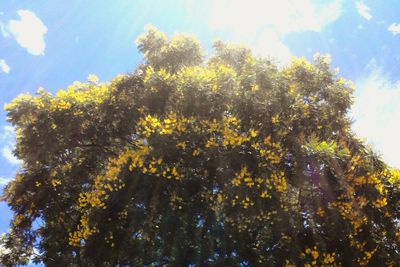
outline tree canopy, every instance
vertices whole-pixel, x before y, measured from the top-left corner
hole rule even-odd
[[[117,76],[109,82],[101,82],[92,74],[86,83],[77,82],[53,95],[40,88],[35,96],[27,94],[21,95],[7,105],[8,119],[14,126],[17,134],[16,155],[23,163],[14,180],[6,186],[3,197],[14,213],[9,233],[2,237],[1,244],[6,251],[0,257],[0,263],[7,266],[25,263],[31,258],[48,266],[390,266],[400,263],[399,194],[400,172],[388,166],[363,142],[351,131],[351,119],[348,114],[352,103],[353,86],[330,67],[329,57],[316,55],[312,64],[303,58],[294,58],[287,66],[277,67],[273,60],[256,57],[249,48],[217,41],[213,43],[214,53],[207,57],[194,36],[181,34],[170,37],[150,26],[136,41],[144,60],[131,74]]]

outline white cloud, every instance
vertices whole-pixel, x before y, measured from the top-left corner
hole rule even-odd
[[[400,24],[394,23],[392,23],[388,28],[389,31],[392,32],[393,35],[396,35],[400,33]]]
[[[212,29],[225,31],[231,34],[235,40],[247,40],[247,44],[257,52],[265,56],[271,56],[283,62],[287,62],[291,55],[290,51],[282,41],[282,37],[291,32],[312,31],[320,31],[327,25],[335,21],[341,14],[342,0],[324,1],[324,4],[318,4],[314,1],[310,0],[250,0],[246,1],[240,0],[227,0],[223,1],[212,1],[210,7],[211,13],[209,19],[209,24]]]
[[[5,185],[10,181],[12,180],[9,178],[0,177],[0,187],[1,185]]]
[[[0,71],[4,72],[4,73],[8,74],[10,70],[10,68],[4,59],[0,59]]]
[[[36,16],[36,14],[31,11],[27,10],[18,10],[19,20],[10,20],[8,24],[8,30],[15,38],[20,46],[24,48],[33,55],[43,55],[46,46],[44,38],[47,32],[47,28],[41,20],[41,19]]]
[[[22,164],[21,163],[21,161],[16,158],[13,153],[13,149],[11,145],[6,145],[4,146],[3,147],[1,153],[4,158],[10,163],[16,165]]]
[[[358,1],[356,4],[356,7],[357,11],[359,14],[361,16],[367,20],[373,19],[372,18],[372,16],[370,12],[370,8],[363,3],[362,1]]]
[[[309,0],[283,0],[279,1],[267,0],[250,0],[246,1],[238,0],[233,0],[229,1],[215,1],[211,8],[210,26],[217,29],[229,28],[237,32],[247,35],[256,33],[261,29],[267,27],[271,28],[281,34],[300,31],[319,31],[325,26],[336,20],[341,15],[341,1],[335,0],[325,5],[317,4],[313,1]]]
[[[0,134],[1,155],[11,164],[16,165],[20,165],[21,161],[15,157],[13,153],[13,149],[15,145],[15,137],[14,128],[10,126],[5,126],[4,125],[3,130]]]
[[[367,139],[367,142],[371,143],[376,150],[382,154],[384,160],[390,165],[400,168],[400,158],[398,154],[400,150],[400,141],[399,137],[400,129],[400,105],[397,104],[400,97],[400,81],[392,82],[385,73],[372,62],[370,63],[371,72],[368,76],[358,80],[356,83],[357,87],[355,103],[352,109],[352,114],[355,118],[355,122],[352,127],[358,135]]]
[[[7,126],[3,126],[3,130],[0,134],[0,140],[8,140],[13,139],[15,138],[15,134],[14,127],[9,125],[5,125]]]
[[[253,48],[253,52],[257,55],[266,57],[270,56],[280,61],[277,64],[284,65],[290,61],[292,55],[289,49],[286,45],[282,43],[277,33],[271,30],[265,30],[260,34],[258,35],[256,40],[249,45]]]

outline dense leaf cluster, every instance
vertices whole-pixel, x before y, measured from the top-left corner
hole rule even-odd
[[[120,76],[107,83],[99,83],[94,75],[86,83],[76,83],[54,95],[40,89],[35,96],[21,95],[6,107],[9,121],[15,126],[17,137],[16,155],[24,162],[15,178],[5,189],[4,198],[14,213],[10,231],[1,241],[6,251],[0,255],[0,262],[7,267],[26,262],[33,252],[35,260],[50,266],[340,266],[393,266],[400,261],[399,202],[399,172],[390,168],[351,132],[348,114],[351,103],[352,85],[332,71],[327,57],[316,55],[313,64],[302,58],[295,59],[286,67],[278,68],[272,61],[254,57],[249,49],[216,41],[214,45],[214,54],[206,59],[197,40],[193,36],[179,35],[169,38],[151,26],[136,42],[145,59],[133,74]]]

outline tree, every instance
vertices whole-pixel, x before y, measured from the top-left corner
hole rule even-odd
[[[152,26],[136,40],[145,60],[132,74],[119,76],[106,83],[100,83],[93,75],[86,84],[77,82],[54,95],[39,89],[36,96],[22,95],[7,105],[8,119],[15,127],[17,135],[16,155],[24,162],[14,180],[7,185],[3,196],[14,213],[10,231],[2,242],[8,253],[2,256],[2,264],[9,266],[19,263],[16,254],[38,252],[34,259],[49,266],[285,266],[393,266],[400,261],[399,196],[399,171],[389,167],[351,131],[348,113],[351,104],[352,84],[331,71],[328,57],[316,55],[312,64],[298,57],[285,67],[279,69],[273,61],[255,57],[249,49],[216,41],[213,55],[206,60],[198,42],[192,35],[177,35],[169,39]]]

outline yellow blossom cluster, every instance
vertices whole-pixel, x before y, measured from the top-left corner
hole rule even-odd
[[[349,236],[350,238],[350,242],[351,246],[361,251],[363,251],[366,245],[366,243],[367,242],[363,241],[362,242],[357,240],[356,238],[355,240],[356,236],[351,235]]]
[[[161,124],[158,118],[150,115],[147,115],[147,116],[139,120],[137,124],[138,128],[138,133],[145,137],[148,137],[152,135],[161,125]]]
[[[167,166],[162,172],[162,176],[168,179],[176,178],[174,179],[179,180],[183,178],[185,176],[177,170],[176,166],[170,167]]]
[[[348,201],[342,200],[346,197],[340,196],[338,201],[331,204],[339,210],[339,212],[343,219],[345,219],[349,221],[352,226],[355,233],[359,232],[362,225],[366,223],[368,219],[366,215],[361,214],[361,213],[357,208],[357,202],[353,200]]]
[[[94,190],[90,192],[80,193],[79,202],[79,206],[83,208],[88,206],[101,208],[105,208],[104,200],[108,199],[108,195],[107,192],[117,191],[122,189],[125,185],[123,181],[118,178],[122,166],[125,166],[131,160],[131,164],[129,167],[131,170],[137,166],[141,167],[143,166],[144,158],[149,152],[149,147],[143,144],[139,144],[137,150],[127,150],[115,159],[111,160],[107,167],[106,171],[104,175],[99,175],[95,178],[94,185]]]
[[[287,187],[286,177],[284,172],[282,171],[273,171],[271,174],[270,178],[277,192],[282,193],[286,191]]]
[[[216,120],[218,119],[213,118],[212,120],[202,120],[201,123],[203,127],[207,129],[207,133],[216,133],[220,131],[221,127],[220,123]]]
[[[92,228],[89,224],[89,220],[87,214],[83,214],[80,220],[80,224],[78,225],[77,230],[71,233],[69,233],[69,245],[74,246],[79,246],[82,240],[86,240],[88,238],[92,235],[99,232],[98,228],[94,226]]]
[[[24,94],[14,99],[11,103],[6,105],[5,108],[9,110],[23,102],[32,102],[37,108],[42,109],[47,108],[51,112],[67,110],[73,109],[73,115],[82,115],[83,113],[78,106],[89,103],[100,104],[111,97],[111,92],[114,87],[103,83],[98,84],[93,82],[89,83],[82,83],[76,81],[65,90],[59,90],[55,96],[45,92],[43,88],[39,88],[37,92],[40,96],[34,97],[28,94]]]
[[[184,141],[180,141],[182,142],[178,142],[176,145],[177,148],[183,150],[185,150],[187,146],[186,142]]]
[[[221,87],[225,88],[229,87],[229,84],[234,84],[236,81],[236,72],[231,68],[223,64],[212,65],[203,67],[199,66],[192,66],[183,68],[177,73],[176,78],[178,90],[182,90],[189,85],[198,87],[206,87],[210,88],[212,92],[218,92]]]
[[[129,165],[129,170],[132,171],[136,168],[140,168],[138,169],[144,174],[148,173],[151,174],[156,174],[156,176],[160,176],[159,172],[160,168],[160,166],[163,162],[162,158],[155,159],[157,158],[153,157],[152,157],[150,161],[146,164],[143,159],[144,158],[140,155],[136,155],[133,159],[132,157],[132,162],[130,166]]]
[[[252,147],[259,150],[260,155],[266,159],[273,164],[279,164],[284,154],[284,152],[281,147],[279,143],[275,142],[272,141],[272,137],[270,135],[266,137],[265,138],[263,142],[264,147],[262,149],[260,145],[261,144],[253,144]]]
[[[386,192],[384,185],[381,180],[376,176],[380,174],[375,174],[368,172],[366,176],[357,176],[350,180],[356,186],[369,185],[373,185],[377,191],[381,194],[385,194]]]
[[[246,134],[241,134],[240,132],[240,128],[241,128],[239,124],[241,122],[235,117],[232,116],[228,117],[224,117],[223,120],[223,126],[221,130],[222,136],[223,136],[223,140],[222,144],[225,146],[230,146],[235,147],[241,145],[245,142],[250,140],[250,136]]]
[[[103,84],[96,86],[84,84],[76,82],[65,91],[63,90],[58,91],[55,98],[52,98],[50,106],[50,110],[56,110],[69,109],[72,105],[77,104],[83,104],[88,102],[92,102],[98,104],[102,103],[106,99],[110,98],[110,89],[107,85]]]
[[[167,164],[163,164],[163,158],[157,158],[153,157],[146,162],[144,160],[144,156],[148,154],[147,148],[146,150],[141,150],[131,156],[131,163],[129,167],[130,172],[137,169],[143,174],[149,174],[154,175],[158,177],[161,176],[167,179],[173,179],[179,180],[184,177],[183,172],[179,171],[177,166],[168,166]]]
[[[238,186],[243,182],[244,182],[251,186],[250,187],[255,184],[254,183],[253,180],[250,175],[251,175],[246,165],[245,165],[241,168],[240,172],[236,173],[233,179],[232,178],[232,183],[234,186]]]
[[[247,195],[242,201],[241,199],[241,204],[243,208],[247,209],[249,207],[254,205],[255,204],[254,201],[252,201]]]
[[[205,145],[206,148],[218,147],[218,144],[216,138],[212,137],[209,139],[208,139]]]
[[[371,251],[364,251],[364,255],[360,258],[357,259],[357,264],[358,262],[359,266],[368,266],[371,259],[375,253],[378,247],[377,247]]]
[[[325,252],[321,254],[316,246],[315,246],[311,248],[307,247],[304,252],[303,255],[310,259],[310,262],[305,264],[304,266],[306,267],[317,266],[339,266],[339,265],[335,263],[335,259],[336,253],[325,253]]]
[[[382,181],[379,177],[383,177],[383,176],[387,175],[386,169],[385,171],[384,171],[380,173],[372,173],[368,172],[366,175],[356,176],[349,176],[350,183],[354,185],[355,186],[364,186],[369,185],[373,186],[378,193],[379,194],[378,198],[374,201],[371,204],[377,208],[382,208],[386,206],[387,204],[387,199],[386,197],[387,191]],[[359,203],[361,208],[367,204],[367,199],[365,198],[357,198],[359,199]],[[358,157],[354,157],[353,156],[353,161],[358,161]]]
[[[55,101],[53,101],[51,108],[53,109],[51,109],[52,111],[57,110],[63,110],[70,109],[72,105],[71,103],[66,101],[63,99],[59,99]]]
[[[286,69],[289,71],[295,71],[299,69],[303,69],[310,72],[314,71],[315,69],[314,65],[307,61],[307,59],[303,57],[299,57],[297,58],[293,58],[290,63],[289,67]]]
[[[240,171],[236,173],[231,182],[233,186],[237,186],[244,185],[250,188],[254,186],[257,188],[262,188],[260,195],[261,198],[271,198],[271,194],[269,192],[272,188],[272,183],[280,189],[278,190],[283,190],[283,188],[286,188],[286,180],[285,182],[281,181],[281,177],[279,177],[275,174],[273,173],[271,177],[274,177],[271,179],[264,179],[260,177],[255,177],[253,178],[246,165],[244,165],[240,170]],[[247,207],[250,205],[244,205]],[[236,203],[235,199],[234,202]]]
[[[383,173],[384,176],[389,177],[388,180],[391,184],[397,184],[398,187],[400,184],[400,170],[392,168],[390,169],[386,169]]]
[[[351,170],[355,170],[359,167],[363,165],[363,159],[361,155],[358,154],[351,157],[350,162],[350,168]]]
[[[105,174],[97,176],[95,180],[94,191],[81,193],[79,199],[79,205],[82,209],[87,207],[98,208],[105,208],[105,200],[108,199],[111,192],[121,190],[126,184],[118,177],[122,167],[127,166],[130,171],[138,171],[144,174],[151,174],[164,177],[168,179],[174,178],[178,180],[183,178],[183,174],[179,172],[176,166],[168,166],[164,164],[162,159],[153,157],[147,161],[145,158],[150,152],[150,148],[143,143],[139,143],[135,150],[127,150],[114,160],[111,160],[107,167]],[[88,223],[87,217],[84,216],[76,231],[70,234],[70,244],[75,246],[78,245],[81,240],[84,240],[97,231],[97,228],[91,228]],[[128,214],[127,210],[124,210],[118,213],[118,218],[123,219],[127,218]]]
[[[192,153],[192,157],[193,155],[195,157],[200,155],[200,153],[199,149],[194,149]]]
[[[305,254],[307,255],[311,255],[313,260],[316,262],[312,264],[315,265],[316,263],[317,258],[318,260],[319,254],[318,250],[316,246],[312,247],[314,248],[306,248],[305,250]]]
[[[173,78],[176,76],[170,74],[168,71],[163,68],[156,70],[151,66],[148,66],[146,70],[145,76],[143,81],[144,81],[145,86],[150,87],[153,91],[157,91],[157,84],[159,81],[168,82]]]
[[[155,133],[159,133],[161,135],[169,135],[175,132],[181,133],[185,132],[188,123],[192,122],[193,118],[189,118],[181,117],[183,118],[178,118],[176,113],[170,112],[163,120],[151,115],[148,115],[140,119],[137,123],[137,133],[144,137],[148,137]]]
[[[201,120],[197,121],[192,117],[181,117],[174,113],[169,113],[163,120],[155,116],[147,115],[141,118],[137,123],[137,134],[143,138],[147,138],[154,134],[165,135],[178,134],[181,138],[188,128],[192,131],[209,135],[204,141],[204,148],[209,149],[215,147],[231,147],[231,148],[242,145],[246,142],[250,141],[254,138],[258,137],[259,131],[253,128],[250,128],[246,131],[242,131],[240,124],[240,120],[233,116],[224,116],[222,121],[217,121],[215,118],[211,120]],[[261,154],[271,161],[276,163],[280,162],[281,158],[283,154],[278,143],[271,142],[268,150],[261,150]],[[176,142],[176,148],[183,150],[187,150],[189,140],[182,139]],[[196,156],[200,155],[201,147],[197,147],[192,152],[192,156]]]
[[[382,208],[386,206],[387,204],[387,198],[383,197],[384,198],[380,198],[378,199],[373,203],[376,208]]]
[[[127,218],[128,216],[128,209],[127,211],[128,205],[126,205],[124,209],[121,211],[117,213],[118,219],[122,220]]]
[[[205,120],[201,121],[201,125],[205,128],[207,133],[212,135],[206,142],[205,147],[208,148],[217,147],[221,145],[225,147],[234,147],[239,146],[249,141],[253,138],[257,137],[260,132],[255,129],[251,128],[246,131],[242,131],[240,124],[240,120],[233,116],[225,116],[222,121],[222,123],[218,122],[215,118],[209,121]],[[222,144],[220,144],[220,138],[217,137],[220,136],[222,139]]]
[[[18,215],[14,216],[13,221],[12,223],[14,227],[18,227],[27,217],[23,214],[16,214]]]
[[[191,67],[187,67],[180,70],[177,75],[177,84],[179,90],[184,90],[183,88],[189,85],[204,85],[210,87],[214,92],[218,90],[217,77],[217,73],[211,69],[198,66],[193,66]]]
[[[317,211],[316,209],[316,214],[320,217],[324,217],[325,215],[325,211],[322,207],[318,207]]]
[[[53,179],[52,178],[51,183],[53,187],[58,187],[56,186],[61,185],[61,183],[62,183],[60,179]]]
[[[279,121],[279,115],[275,115],[271,117],[271,120],[272,124],[275,124],[279,123],[280,119]]]

